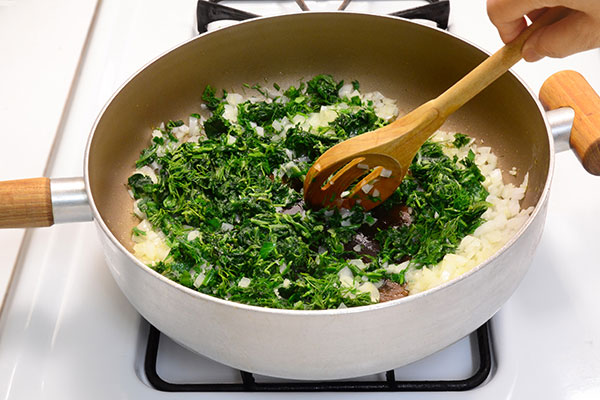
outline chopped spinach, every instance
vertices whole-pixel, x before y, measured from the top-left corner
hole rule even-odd
[[[204,127],[207,137],[211,138],[215,138],[219,136],[228,132],[230,128],[230,123],[224,118],[219,114],[215,114],[204,123]]]
[[[474,153],[470,153],[469,157],[459,162],[456,158],[451,159],[445,155],[438,144],[428,141],[421,147],[409,169],[410,174],[405,177],[397,192],[398,196],[394,196],[385,204],[388,208],[394,204],[403,204],[413,209],[411,224],[381,231],[376,235],[389,261],[398,262],[408,258],[418,268],[436,264],[448,253],[454,252],[463,237],[472,233],[483,222],[481,216],[489,206],[485,200],[488,194],[481,183],[485,179],[473,161]]]
[[[220,98],[212,87],[207,86],[202,97],[212,114],[203,124],[205,139],[198,142],[177,143],[171,131],[183,125],[182,121],[171,121],[141,154],[135,166],[156,165],[157,183],[141,173],[134,173],[127,182],[141,210],[156,229],[162,231],[170,248],[169,257],[151,267],[165,276],[200,292],[233,301],[266,307],[300,309],[322,309],[371,304],[370,294],[358,291],[358,284],[367,281],[375,283],[385,279],[404,284],[404,272],[388,273],[386,264],[411,260],[412,267],[420,268],[437,263],[446,253],[454,251],[461,239],[482,223],[481,215],[487,207],[485,200],[487,193],[481,184],[483,177],[475,164],[473,154],[462,160],[445,156],[439,144],[428,142],[422,147],[410,168],[410,172],[394,194],[380,206],[387,210],[401,204],[411,209],[412,224],[388,227],[378,226],[372,212],[366,213],[358,206],[351,210],[304,209],[300,187],[309,167],[328,148],[348,138],[383,126],[386,122],[377,116],[371,102],[364,102],[358,97],[341,99],[337,93],[343,84],[328,75],[318,75],[306,83],[284,89],[273,85],[284,96],[237,104],[237,122],[224,118],[226,91]],[[306,116],[322,107],[338,105],[338,117],[325,128],[309,129],[299,123],[282,132],[274,127],[286,118],[290,121],[297,115]],[[359,230],[378,228],[375,237],[381,248],[376,256],[362,255],[349,245]],[[357,284],[350,286],[342,284],[338,275],[345,266],[351,270]],[[350,259],[364,259],[367,265],[361,270]],[[466,139],[457,135],[454,145],[460,147]],[[263,94],[268,94],[258,86],[247,86]],[[359,82],[353,81],[352,88],[358,90]],[[134,228],[134,234],[141,236],[139,229]]]
[[[210,110],[215,110],[221,103],[223,98],[219,98],[215,96],[216,92],[215,89],[208,85],[205,89],[202,96],[202,99]]]
[[[128,178],[128,184],[133,193],[135,198],[139,198],[154,191],[153,184],[152,180],[148,176],[138,173],[136,173]]]
[[[379,119],[374,111],[375,110],[362,108],[355,112],[347,111],[341,112],[336,120],[331,124],[336,131],[341,131],[349,137],[355,136],[372,130],[372,127],[378,127],[384,125],[379,123]],[[360,101],[360,98],[356,97]],[[350,100],[353,101],[354,98]]]
[[[339,89],[343,86],[343,81],[339,82],[336,82],[331,75],[320,74],[316,76],[307,83],[306,94],[311,97],[311,104],[317,106],[334,104],[340,101],[340,98],[338,94]]]
[[[453,145],[457,148],[461,148],[468,144],[470,142],[470,138],[466,135],[460,133],[456,133],[455,135],[455,139],[453,143]]]

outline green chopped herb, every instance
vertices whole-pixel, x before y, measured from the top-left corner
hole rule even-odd
[[[340,101],[338,93],[339,89],[343,86],[343,81],[339,82],[336,82],[331,75],[322,74],[316,76],[307,83],[307,89],[306,91],[307,95],[311,96],[311,103],[317,106],[334,104]]]
[[[455,250],[462,237],[474,231],[483,221],[480,217],[488,206],[485,200],[487,193],[481,184],[483,177],[475,164],[472,152],[462,160],[445,156],[439,144],[427,142],[418,153],[405,180],[391,197],[371,212],[365,212],[358,206],[351,210],[304,209],[300,190],[307,171],[317,158],[330,147],[348,138],[383,126],[386,122],[377,116],[372,103],[355,96],[351,99],[340,98],[338,93],[343,84],[329,75],[317,75],[308,82],[283,89],[274,83],[273,88],[283,91],[284,97],[238,104],[237,122],[224,118],[226,91],[220,96],[208,85],[201,96],[212,114],[203,124],[204,138],[198,142],[177,142],[171,131],[183,125],[183,121],[169,121],[141,154],[136,167],[152,165],[157,175],[157,182],[138,172],[127,179],[129,187],[154,228],[163,232],[170,249],[168,258],[152,266],[156,271],[185,286],[213,296],[259,306],[296,309],[322,309],[371,304],[371,296],[356,289],[362,281],[379,282],[386,279],[401,284],[405,283],[405,269],[399,273],[387,272],[385,265],[410,260],[411,268],[420,268],[437,263],[444,255]],[[338,117],[325,128],[308,129],[300,123],[290,127],[283,133],[274,127],[285,118],[289,121],[319,110],[323,106],[337,106]],[[390,213],[398,207],[410,209],[411,224],[387,225],[381,223],[379,213]],[[377,254],[360,254],[353,242],[359,232],[374,231],[372,239],[378,248]],[[356,284],[348,286],[340,281],[339,274],[346,266],[352,271]],[[454,146],[459,147],[469,142],[470,138],[460,134],[455,137]],[[266,97],[268,93],[257,85],[244,85]],[[361,259],[366,266],[362,269],[351,263],[351,259]],[[243,276],[251,280],[247,288],[237,284]],[[353,89],[359,90],[359,82],[352,81]],[[133,234],[140,236],[140,230],[134,227]],[[197,233],[188,241],[190,230]],[[195,281],[203,273],[202,283]],[[191,115],[200,120],[200,113]]]
[[[152,181],[148,176],[138,173],[136,173],[128,178],[128,184],[134,195],[134,197],[139,198],[146,194],[151,194],[154,190],[154,185]]]
[[[461,148],[470,143],[470,138],[466,135],[459,133],[454,134],[455,139],[453,145],[457,148]]]
[[[202,95],[202,99],[210,110],[214,110],[221,104],[222,100],[222,99],[215,96],[216,92],[215,89],[208,85],[205,89]]]
[[[369,131],[376,127],[384,126],[383,124],[372,109],[362,109],[362,108],[355,112],[348,111],[344,112],[341,112],[337,119],[332,124],[334,129],[339,132],[342,132],[349,137],[355,136]],[[352,104],[356,104],[356,98],[360,106],[360,99],[356,96],[351,99]]]
[[[140,228],[135,227],[132,229],[133,235],[140,237],[138,236],[146,236],[146,232],[139,229]]]
[[[206,135],[210,138],[215,138],[222,135],[226,133],[230,130],[230,123],[224,118],[220,114],[216,114],[204,122],[204,127]]]

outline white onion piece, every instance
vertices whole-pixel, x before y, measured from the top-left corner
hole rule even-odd
[[[362,186],[361,189],[365,194],[368,194],[371,190],[373,187],[374,186],[370,184],[366,184]]]
[[[196,278],[193,283],[193,286],[197,288],[199,288],[202,284],[206,276],[204,272],[201,272]]]
[[[380,174],[381,177],[388,178],[392,175],[392,171],[387,169],[383,168]]]
[[[250,278],[244,277],[243,278],[242,277],[238,283],[238,286],[242,288],[246,288],[249,287],[251,280]]]

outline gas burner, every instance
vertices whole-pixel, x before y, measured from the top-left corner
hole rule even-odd
[[[395,370],[388,370],[382,380],[365,380],[359,379],[328,381],[291,381],[277,379],[263,383],[262,378],[256,378],[254,374],[244,371],[239,371],[239,377],[236,382],[229,383],[215,382],[195,382],[184,383],[172,382],[160,376],[157,366],[159,355],[161,332],[153,326],[149,327],[144,363],[145,374],[151,386],[160,391],[169,392],[360,392],[439,392],[464,391],[474,389],[483,383],[488,377],[491,371],[492,358],[491,353],[491,343],[489,335],[489,321],[471,334],[477,344],[470,351],[477,368],[470,376],[464,379],[436,380],[405,380],[397,379]]]
[[[238,9],[218,4],[222,0],[199,0],[197,4],[197,28],[199,33],[203,33],[208,31],[208,25],[213,22],[222,21],[241,21],[253,18],[259,17],[259,15]],[[387,15],[410,19],[418,19],[427,20],[433,22],[441,29],[447,29],[450,10],[450,5],[449,0],[426,0],[428,4],[421,6],[389,13]],[[294,0],[301,11],[311,11],[304,0]],[[337,9],[339,11],[346,10],[352,0],[343,0]]]

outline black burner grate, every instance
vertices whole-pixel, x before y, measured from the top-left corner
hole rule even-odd
[[[207,31],[207,27],[209,23],[222,20],[230,20],[241,21],[253,18],[260,17],[258,15],[218,4],[219,0],[205,1],[207,0],[199,0],[197,4],[197,26],[199,34]],[[422,6],[391,13],[388,15],[410,19],[422,19],[431,21],[436,23],[439,28],[447,30],[450,10],[450,4],[449,0],[427,0],[428,4]],[[349,2],[343,2],[341,9],[345,8]]]
[[[489,334],[489,321],[472,334],[477,337],[477,350],[474,355],[478,358],[478,369],[471,377],[459,380],[434,380],[402,381],[396,380],[394,370],[386,371],[386,381],[337,381],[305,382],[299,381],[264,383],[256,382],[252,373],[240,371],[242,383],[173,383],[163,380],[157,373],[157,361],[161,333],[154,327],[150,326],[144,367],[149,383],[157,390],[168,392],[391,392],[416,392],[465,391],[475,388],[485,381],[491,372],[491,345]]]

